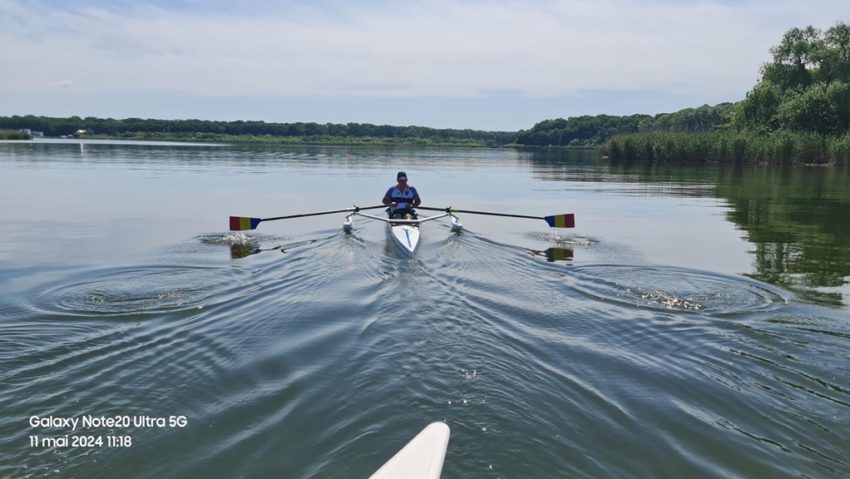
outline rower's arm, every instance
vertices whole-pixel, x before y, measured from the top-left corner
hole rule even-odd
[[[421,199],[417,193],[417,196],[415,196],[411,204],[411,208],[415,208],[419,206],[422,202]]]
[[[383,205],[388,206],[392,203],[392,201],[389,195],[385,195],[382,200]]]

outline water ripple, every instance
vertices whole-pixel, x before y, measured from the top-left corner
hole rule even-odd
[[[223,302],[247,293],[251,274],[249,270],[233,267],[222,268],[191,266],[139,266],[126,268],[111,268],[86,272],[84,280],[68,283],[64,282],[44,290],[35,297],[32,308],[39,313],[72,316],[120,316],[153,315],[192,309],[200,309],[206,306]]]
[[[662,266],[592,265],[569,269],[567,275],[571,287],[595,299],[638,307],[659,310],[673,310],[681,312],[696,312],[714,315],[727,315],[765,309],[789,301],[780,291],[767,285],[743,278],[723,275],[710,272]]]

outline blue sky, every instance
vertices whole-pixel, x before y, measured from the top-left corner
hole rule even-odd
[[[850,0],[780,1],[540,0],[536,1],[448,0],[343,2],[339,0],[272,2],[262,0],[206,1],[195,0],[138,2],[110,1],[51,2],[0,0],[0,111],[0,115],[24,114],[279,121],[360,122],[504,130],[526,129],[542,119],[590,114],[656,113],[741,99],[757,80],[760,65],[769,59],[769,50],[789,27],[811,25],[826,28],[838,21],[850,22]]]

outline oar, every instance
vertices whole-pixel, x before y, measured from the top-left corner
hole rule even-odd
[[[256,229],[260,222],[287,219],[315,216],[358,211],[371,209],[386,208],[385,204],[376,206],[362,207],[354,207],[338,210],[298,214],[284,216],[265,218],[240,217],[236,216],[230,216],[229,223],[231,231],[251,230]]]
[[[575,227],[575,219],[573,213],[547,216],[544,217],[503,213],[476,211],[451,208],[441,208],[425,207],[419,206],[417,209],[436,211],[444,211],[450,213],[458,213],[484,215],[530,219],[541,219],[546,221],[550,227],[565,228],[571,228]]]

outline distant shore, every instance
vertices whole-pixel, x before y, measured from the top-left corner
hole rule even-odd
[[[512,131],[486,131],[480,130],[367,124],[363,123],[321,124],[312,122],[278,123],[254,121],[175,120],[130,118],[120,119],[88,117],[49,117],[29,115],[0,117],[0,131],[32,131],[34,136],[123,140],[185,141],[200,142],[338,145],[385,145],[457,147],[499,147],[515,142],[517,133]]]
[[[73,141],[83,141],[87,140],[106,141],[155,142],[206,144],[256,144],[306,146],[402,146],[453,148],[523,148],[525,145],[494,145],[479,141],[469,140],[441,141],[419,138],[392,138],[370,137],[357,138],[345,137],[289,137],[238,135],[209,135],[205,134],[191,135],[146,134],[133,135],[98,135],[47,137],[34,138],[23,135],[0,136],[0,141],[27,142],[64,140]]]
[[[409,146],[432,147],[467,147],[490,148],[503,146],[476,139],[436,139],[413,137],[360,137],[321,135],[299,136],[257,135],[239,135],[204,133],[131,133],[116,135],[87,135],[80,138],[89,139],[151,141],[195,142],[212,143],[261,144],[356,146]]]

